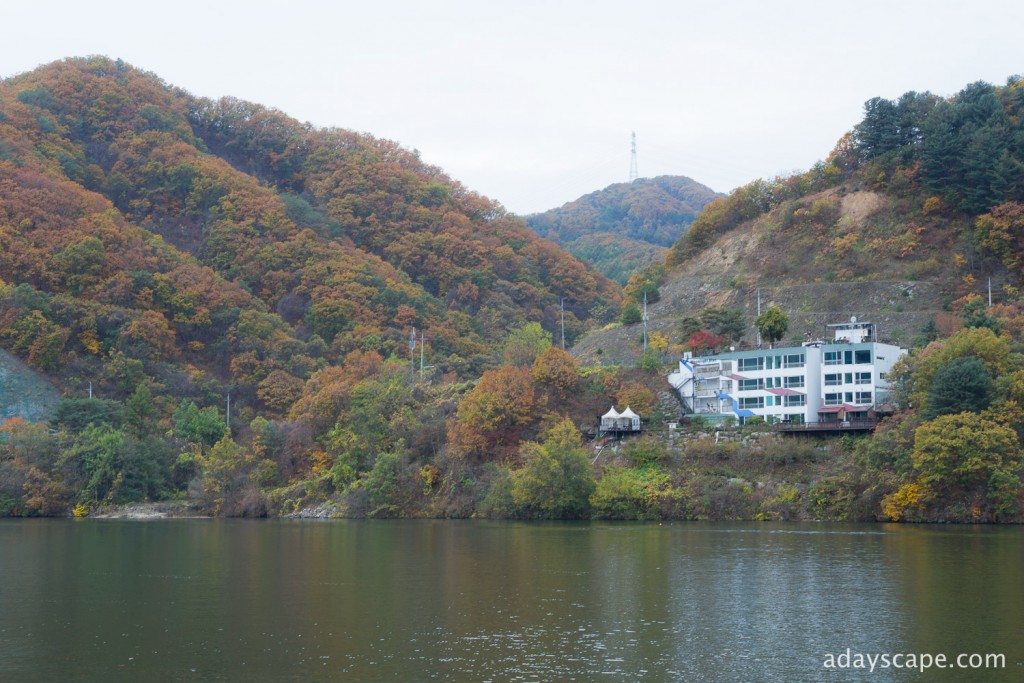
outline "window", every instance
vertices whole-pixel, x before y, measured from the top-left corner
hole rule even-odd
[[[853,351],[843,351],[843,364],[853,364]]]
[[[738,391],[750,391],[762,389],[764,388],[764,380],[758,379],[745,379],[738,381]]]
[[[835,351],[828,351],[824,353],[824,365],[836,365],[840,364],[841,360],[841,352]]]
[[[868,391],[869,392],[856,392],[855,397],[854,403],[862,405],[872,403],[872,392]]]
[[[801,353],[799,354],[792,354],[784,356],[784,362],[783,367],[790,368],[803,367],[805,362],[805,355]]]
[[[854,402],[853,401],[853,392],[845,392],[845,402],[850,403]]]
[[[744,358],[738,359],[738,371],[745,371],[764,370],[764,357],[758,357],[756,358]]]
[[[867,385],[871,384],[872,378],[871,380],[872,374],[871,372],[856,372],[855,375],[854,383],[860,385]]]
[[[837,386],[842,383],[841,376],[838,372],[834,374],[825,374],[824,378],[824,382],[825,386]]]
[[[859,350],[855,352],[855,364],[871,364],[871,350]]]
[[[784,407],[800,407],[806,405],[806,396],[801,395],[799,396],[788,396],[784,397]]]
[[[842,405],[842,393],[825,393],[824,404],[827,406],[831,406]]]
[[[757,409],[764,408],[764,397],[751,397],[749,398],[739,398],[739,405],[740,409]]]
[[[790,376],[784,378],[784,388],[803,388],[805,385],[805,380],[803,376]]]

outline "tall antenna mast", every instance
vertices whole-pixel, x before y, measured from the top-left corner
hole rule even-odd
[[[434,368],[434,365],[425,365],[425,331],[421,329],[420,342],[420,382],[423,382],[425,370]]]
[[[631,134],[631,157],[629,177],[629,182],[631,183],[638,179],[637,158],[637,147],[635,130]]]

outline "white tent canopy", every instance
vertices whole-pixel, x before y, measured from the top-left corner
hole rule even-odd
[[[612,429],[616,428],[618,419],[620,415],[616,410],[613,405],[608,412],[601,417],[601,429]]]
[[[640,418],[628,405],[624,411],[620,414],[613,405],[610,410],[601,417],[601,429],[608,431],[640,431]]]
[[[623,412],[619,414],[618,423],[619,430],[620,429],[639,431],[640,427],[640,417],[631,410],[630,406],[627,406]]]

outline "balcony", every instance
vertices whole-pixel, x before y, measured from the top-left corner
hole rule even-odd
[[[877,425],[879,421],[872,419],[863,420],[836,420],[813,422],[779,422],[772,425],[774,431],[789,433],[824,433],[828,432],[839,433],[862,431],[872,431]]]

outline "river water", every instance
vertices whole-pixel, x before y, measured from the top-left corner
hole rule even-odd
[[[183,520],[140,521],[0,520],[0,682],[47,681],[779,681],[1023,681],[1024,670],[1024,528],[795,524],[533,524],[468,521],[273,521]],[[1002,654],[1006,668],[913,671],[891,668],[830,670],[824,666],[830,654],[837,664],[882,654]]]

